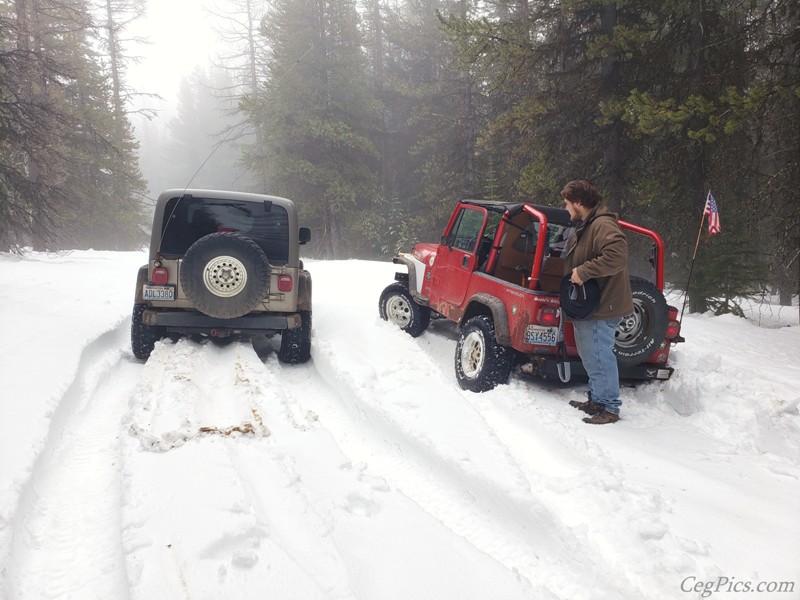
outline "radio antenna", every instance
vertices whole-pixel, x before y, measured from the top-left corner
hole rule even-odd
[[[181,197],[176,201],[174,206],[163,226],[158,245],[159,250],[169,223],[180,202],[186,195],[187,191],[194,180],[207,163],[221,146],[228,141],[229,137],[236,131],[236,126],[233,126],[225,136],[220,141],[216,143],[211,151],[185,185]],[[310,52],[314,49],[315,45],[312,43],[306,51],[296,59],[276,81],[271,85],[275,86],[279,85]]]
[[[226,136],[217,143],[189,180],[184,188],[184,194],[190,186],[192,182],[220,147],[227,142],[229,138],[237,128],[234,125],[230,130]],[[275,86],[279,85],[289,74],[311,51],[315,47],[312,43],[308,49],[293,62],[286,70],[272,85]]]

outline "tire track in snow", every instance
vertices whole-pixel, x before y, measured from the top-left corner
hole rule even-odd
[[[706,398],[707,414],[686,418],[685,409],[698,399],[707,397],[693,388],[692,370],[680,371],[680,352],[692,352],[691,347],[676,349],[675,362],[679,370],[668,382],[647,384],[622,390],[626,417],[619,425],[609,429],[584,426],[579,420],[583,415],[567,405],[567,400],[584,399],[577,391],[533,378],[512,378],[508,386],[483,395],[465,394],[526,469],[536,494],[564,517],[564,521],[585,528],[592,553],[609,557],[609,570],[618,570],[628,556],[639,555],[643,558],[625,566],[620,575],[637,582],[660,581],[666,590],[688,572],[701,573],[710,581],[722,570],[714,561],[725,560],[726,553],[696,529],[676,521],[675,512],[686,511],[686,490],[674,485],[676,469],[702,489],[697,476],[706,477],[708,489],[716,489],[726,476],[715,477],[684,466],[696,460],[692,448],[705,449],[709,430],[726,450],[746,453],[767,447],[780,454],[790,448],[795,435],[774,435],[772,427],[782,416],[783,409],[770,394],[781,387],[779,382],[762,394],[764,410],[752,412],[753,428],[741,427],[742,417],[728,418],[729,402],[715,403],[716,398]],[[436,323],[430,333],[414,341],[433,358],[439,358],[434,350],[452,353],[454,335],[448,323]],[[720,372],[719,357],[704,348],[697,359],[698,364],[708,363],[703,373]],[[729,369],[728,387],[748,398],[735,384],[748,369]],[[585,506],[593,506],[602,517],[576,522],[574,515],[586,515]],[[675,428],[675,435],[666,434],[668,441],[680,449],[674,455],[664,447],[665,428]],[[647,451],[649,458],[629,455],[629,447]],[[664,484],[656,473],[665,470]],[[644,432],[655,427],[653,437]],[[780,425],[797,425],[787,420]]]
[[[583,535],[560,524],[560,517],[533,495],[523,470],[479,414],[463,398],[461,392],[443,380],[440,371],[407,336],[378,321],[375,329],[371,321],[343,320],[340,311],[317,317],[318,331],[314,339],[314,361],[321,375],[335,392],[336,404],[320,408],[321,422],[333,432],[339,444],[355,463],[362,460],[451,530],[546,592],[574,598],[603,597],[603,593],[578,585],[588,566],[610,598],[619,595],[620,586],[605,575],[605,564],[583,554]],[[393,360],[401,355],[399,365]]]
[[[15,517],[6,582],[10,599],[65,597],[86,598],[127,598],[128,587],[120,536],[120,424],[129,392],[126,386],[135,367],[122,348],[128,344],[127,327],[123,324],[89,344],[82,353],[75,378],[62,397],[53,415],[47,440],[22,491]]]
[[[328,598],[434,599],[454,593],[459,597],[501,597],[510,600],[530,598],[518,577],[453,535],[365,465],[350,462],[333,437],[310,409],[312,399],[329,395],[330,389],[316,374],[314,365],[281,366],[272,355],[263,364],[248,346],[237,345],[221,350],[184,341],[157,347],[158,356],[132,399],[130,422],[139,426],[127,442],[126,463],[125,541],[133,598],[172,597],[261,597]],[[187,430],[199,429],[193,406],[204,406],[208,425],[221,430],[234,421],[219,421],[213,404],[234,405],[241,417],[254,405],[262,415],[270,436],[237,435],[168,436],[165,427],[189,423]],[[180,440],[171,450],[141,441],[151,439]],[[464,566],[468,564],[474,579],[465,578]],[[183,395],[194,397],[194,403],[179,399]],[[214,390],[205,397],[196,396],[204,390]]]
[[[347,452],[370,430],[375,421],[364,422],[359,416],[351,418],[343,413],[351,409],[363,418],[371,411],[368,407],[340,402],[341,389],[331,385],[318,371],[315,363],[299,367],[267,362],[266,368],[283,384],[291,413],[311,415],[309,432],[317,438],[314,448],[329,447],[322,455],[309,455],[293,448],[291,466],[303,480],[302,493],[319,512],[323,522],[334,529],[327,534],[332,537],[358,585],[355,590],[358,598],[432,598],[449,597],[556,598],[546,588],[526,582],[518,573],[508,569],[481,548],[477,548],[444,524],[416,501],[418,497],[392,485],[398,481],[410,482],[418,479],[418,473],[403,461],[383,460],[364,462],[370,452]],[[381,453],[391,454],[390,446],[404,446],[402,439],[396,444],[380,429],[376,438],[366,440],[367,446]],[[403,471],[411,472],[409,477],[397,477]],[[354,529],[359,532],[354,540],[349,532]],[[365,592],[364,580],[373,582]],[[341,474],[331,478],[330,474],[337,471]],[[325,414],[318,418],[317,411]]]
[[[129,499],[125,528],[127,558],[133,581],[134,597],[149,599],[169,588],[178,597],[217,597],[234,588],[239,598],[284,597],[287,589],[301,598],[353,599],[345,565],[327,534],[331,527],[306,494],[290,448],[302,445],[296,438],[309,428],[305,416],[295,414],[280,382],[274,379],[248,344],[237,343],[225,348],[183,340],[175,344],[160,343],[147,365],[142,382],[133,398],[129,418],[131,433],[127,449],[126,492]],[[249,435],[241,433],[235,424],[244,424],[252,413],[260,415],[261,426]],[[171,565],[154,565],[153,559],[166,549],[175,557]]]
[[[568,400],[585,398],[576,390],[556,387],[551,383],[513,375],[509,384],[483,394],[463,393],[464,399],[472,405],[525,472],[535,495],[574,530],[581,529],[587,554],[600,558],[605,564],[602,568],[619,580],[626,580],[641,591],[641,597],[650,597],[654,592],[646,588],[654,576],[662,581],[661,590],[667,589],[688,573],[710,573],[709,580],[718,569],[708,558],[708,549],[705,543],[672,534],[667,524],[670,507],[659,491],[629,481],[624,468],[592,436],[597,433],[601,438],[610,431],[587,426],[580,421],[583,414],[568,405]],[[445,376],[453,378],[452,363],[442,359],[442,354],[453,353],[457,332],[449,322],[436,324],[427,335],[413,340],[440,368]],[[586,515],[585,506],[596,506],[598,518],[579,521],[573,515]],[[637,554],[645,558],[632,564],[625,558]],[[625,423],[618,425],[616,435],[624,435]],[[633,395],[633,390],[625,388],[622,395]],[[671,557],[667,565],[664,556]]]
[[[352,590],[347,566],[331,536],[335,519],[329,506],[317,499],[308,484],[310,477],[306,457],[309,447],[318,448],[317,443],[311,444],[306,438],[312,436],[316,417],[313,413],[304,411],[282,378],[274,356],[264,365],[252,351],[239,353],[236,367],[241,369],[239,377],[250,386],[252,395],[263,403],[261,408],[273,430],[269,453],[245,444],[229,445],[228,450],[245,492],[251,500],[258,518],[267,525],[271,537],[304,571],[309,580],[314,582],[327,598],[334,600],[353,600],[357,597]],[[324,456],[310,456],[316,464],[326,463]]]
[[[212,435],[248,434],[258,437],[267,437],[270,433],[257,409],[253,392],[247,390],[247,379],[242,379],[240,363],[236,362],[230,365],[230,370],[218,368],[219,358],[229,355],[213,344],[200,344],[183,339],[176,344],[162,342],[154,359],[146,364],[143,378],[132,404],[129,421],[130,433],[139,439],[144,448],[153,451],[167,451],[181,446],[191,439]],[[219,402],[229,391],[236,391],[233,401]],[[237,343],[237,352],[243,346]]]
[[[710,581],[719,570],[708,558],[708,547],[702,542],[681,537],[672,532],[667,524],[670,507],[661,492],[630,480],[625,469],[592,435],[601,431],[589,430],[578,420],[575,409],[543,397],[534,406],[526,396],[529,392],[524,383],[509,386],[502,396],[497,391],[468,397],[468,401],[484,416],[497,436],[502,439],[524,468],[535,492],[569,527],[585,531],[586,552],[603,559],[606,570],[618,579],[625,579],[640,590],[642,598],[661,598],[664,590],[669,589],[689,573],[706,573]],[[595,518],[586,509],[587,505],[594,507]],[[629,556],[640,556],[639,560],[631,562]],[[660,585],[653,587],[653,579],[660,580]],[[617,431],[615,435],[625,435],[624,431]],[[573,391],[574,398],[582,398]]]

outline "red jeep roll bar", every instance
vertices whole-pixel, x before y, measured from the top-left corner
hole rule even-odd
[[[657,248],[656,271],[656,281],[655,283],[659,290],[663,292],[664,286],[664,245],[660,236],[653,231],[645,228],[625,221],[619,220],[619,224],[622,228],[627,229],[646,236],[652,239]]]

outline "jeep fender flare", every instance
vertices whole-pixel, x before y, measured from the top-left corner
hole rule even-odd
[[[422,305],[428,306],[427,298],[421,295],[422,281],[426,267],[426,265],[412,256],[405,254],[400,254],[392,258],[393,264],[403,265],[406,267],[408,276],[408,285],[409,291],[417,302]]]
[[[139,268],[137,275],[136,287],[135,292],[135,303],[140,304],[144,303],[143,296],[143,285],[148,282],[149,278],[149,265],[144,265]]]
[[[511,346],[511,336],[506,308],[502,301],[496,297],[486,293],[477,293],[468,300],[465,311],[458,323],[460,328],[471,318],[477,315],[484,314],[491,314],[493,320],[496,340],[500,345],[507,346]]]
[[[310,272],[301,269],[298,273],[298,290],[297,311],[312,311],[312,282]]]

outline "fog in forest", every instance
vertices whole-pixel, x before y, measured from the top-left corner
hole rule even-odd
[[[238,5],[226,1],[172,0],[165,2],[149,0],[142,18],[131,25],[132,32],[142,41],[130,50],[140,58],[129,66],[128,82],[134,92],[132,125],[139,145],[139,165],[148,184],[148,201],[154,201],[162,190],[187,187],[255,191],[255,179],[240,162],[242,146],[253,143],[252,134],[242,127],[241,116],[236,115],[238,95],[230,75],[240,48],[228,18]]]

